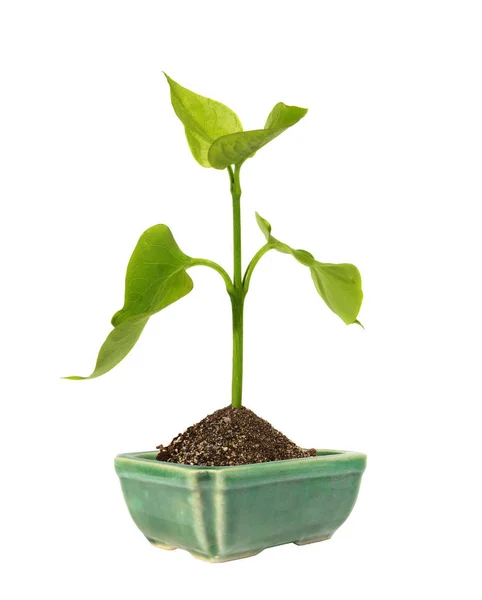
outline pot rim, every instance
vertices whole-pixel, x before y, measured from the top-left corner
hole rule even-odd
[[[217,472],[226,471],[233,472],[248,471],[270,472],[280,469],[292,469],[299,465],[312,465],[316,464],[328,466],[333,463],[340,464],[347,463],[357,468],[353,470],[364,472],[367,458],[364,453],[352,451],[327,449],[317,449],[315,456],[240,465],[213,466],[191,465],[165,462],[156,460],[157,451],[150,451],[123,453],[116,456],[115,461],[116,467],[134,462],[144,466],[149,470],[154,469],[165,472],[186,471],[213,471]]]

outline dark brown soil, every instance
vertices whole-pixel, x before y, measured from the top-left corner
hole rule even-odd
[[[160,445],[157,460],[174,463],[204,466],[227,466],[248,464],[305,457],[317,455],[315,449],[305,450],[297,446],[284,435],[275,429],[267,422],[245,407],[235,409],[230,406],[216,411],[174,438],[168,446]]]

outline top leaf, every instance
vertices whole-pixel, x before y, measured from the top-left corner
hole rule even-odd
[[[288,106],[283,103],[278,103],[273,109],[267,119],[264,129],[229,134],[215,140],[209,149],[208,158],[211,165],[217,169],[223,169],[233,164],[238,165],[254,155],[258,150],[295,124],[306,115],[307,109],[292,106]]]
[[[243,131],[242,125],[237,115],[225,105],[209,98],[199,95],[181,86],[165,74],[170,87],[172,105],[176,114],[183,124],[190,149],[196,161],[204,167],[211,167],[208,157],[209,148],[215,140],[222,136]]]
[[[310,268],[311,276],[317,291],[329,308],[347,324],[357,323],[361,325],[357,319],[363,297],[360,274],[356,266],[347,263],[335,264],[318,262],[310,253],[304,250],[294,249],[273,237],[271,233],[271,224],[256,212],[257,222],[268,243],[271,248],[283,253],[290,254],[300,263]]]

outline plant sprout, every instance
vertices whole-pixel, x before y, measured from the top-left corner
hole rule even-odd
[[[270,113],[263,129],[244,131],[237,115],[225,105],[184,88],[166,75],[170,88],[172,107],[184,126],[188,144],[195,159],[202,166],[228,171],[233,210],[233,277],[220,265],[210,260],[190,257],[182,253],[167,225],[154,225],[141,235],[128,264],[125,283],[125,299],[123,308],[114,314],[112,321],[113,329],[100,349],[94,371],[89,377],[72,376],[67,379],[91,379],[107,373],[129,353],[139,338],[150,317],[190,293],[194,284],[186,270],[197,265],[214,269],[223,278],[232,306],[233,349],[232,358],[232,407],[242,406],[243,355],[243,310],[252,275],[260,259],[270,250],[292,255],[300,264],[309,269],[315,288],[328,307],[347,324],[360,323],[357,319],[363,296],[360,273],[354,265],[318,262],[308,251],[294,249],[272,236],[270,224],[256,212],[256,220],[267,241],[253,257],[243,275],[242,271],[241,208],[240,170],[244,162],[255,155],[257,151],[298,122],[306,115],[307,109],[278,103]]]

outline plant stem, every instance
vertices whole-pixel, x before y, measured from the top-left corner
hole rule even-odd
[[[231,296],[232,306],[233,338],[232,375],[232,407],[239,409],[242,405],[243,365],[243,320],[244,296]]]
[[[230,175],[231,191],[233,206],[233,241],[234,273],[234,285],[235,289],[240,289],[242,284],[242,267],[241,244],[241,223],[240,200],[241,196],[240,177],[240,166],[238,165],[233,172],[232,167],[227,167]]]
[[[196,258],[192,260],[191,266],[204,266],[209,267],[218,272],[221,276],[225,282],[227,291],[230,295],[234,292],[234,287],[231,279],[229,275],[220,265],[215,262],[205,259]]]
[[[255,267],[259,261],[272,247],[271,245],[267,243],[254,255],[246,270],[243,280],[244,294],[246,295],[248,291],[249,287],[250,280]]]
[[[235,165],[234,173],[231,165],[228,169],[233,207],[233,227],[234,291],[230,294],[232,307],[233,346],[232,367],[232,406],[238,408],[242,406],[243,357],[243,321],[244,299],[245,295],[242,278],[241,232],[241,219],[240,200],[241,196],[240,177],[240,169],[241,165]]]

